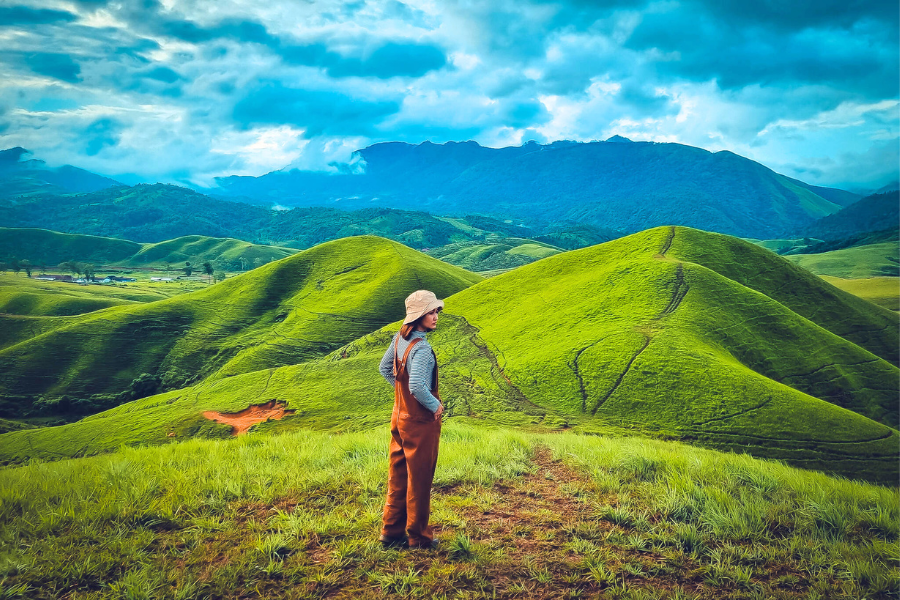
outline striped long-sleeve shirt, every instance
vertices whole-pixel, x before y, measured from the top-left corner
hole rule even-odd
[[[419,403],[432,412],[436,412],[441,403],[431,392],[431,386],[433,379],[435,364],[434,356],[424,331],[414,331],[407,341],[400,335],[398,348],[399,356],[402,357],[412,340],[421,337],[422,342],[417,343],[410,352],[407,364],[407,369],[409,373],[409,387],[410,391]],[[400,333],[394,336],[380,363],[379,370],[385,379],[394,387],[395,379],[393,373],[393,363],[395,355],[395,342]]]

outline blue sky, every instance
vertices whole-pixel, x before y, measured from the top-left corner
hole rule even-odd
[[[771,0],[663,0],[443,2],[355,1],[122,0],[10,1],[0,4],[0,148],[23,146],[52,165],[68,163],[131,182],[142,180],[206,184],[225,174],[259,175],[288,166],[321,170],[350,159],[351,151],[379,141],[472,140],[495,147],[562,139],[599,140],[618,134],[634,139],[690,144],[714,151],[728,149],[811,184],[873,189],[897,180],[900,167],[900,50],[897,0],[825,0],[790,2]]]

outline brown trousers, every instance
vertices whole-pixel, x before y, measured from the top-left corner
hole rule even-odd
[[[420,339],[412,339],[401,360],[397,355],[395,345],[394,374],[396,379],[395,388],[395,401],[391,421],[390,460],[386,503],[384,508],[382,535],[393,538],[401,538],[406,532],[411,547],[430,545],[434,538],[432,529],[429,524],[431,488],[436,466],[441,425],[440,419],[435,419],[433,413],[419,403],[409,390],[409,374],[407,370],[407,362],[411,349]],[[431,390],[438,399],[437,370],[436,365]]]

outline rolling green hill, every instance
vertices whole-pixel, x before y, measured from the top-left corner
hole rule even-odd
[[[444,315],[432,339],[442,370],[441,390],[451,415],[532,428],[603,432],[628,430],[784,460],[796,465],[882,481],[896,481],[898,445],[897,315],[839,290],[772,253],[735,238],[688,229],[657,228],[587,249],[559,254],[474,285],[448,298]],[[360,338],[321,359],[223,378],[210,378],[195,386],[139,400],[63,427],[4,434],[1,459],[12,462],[31,456],[66,456],[110,450],[124,443],[159,443],[192,435],[224,435],[228,430],[202,419],[203,410],[234,411],[271,400],[286,402],[296,415],[256,426],[260,432],[301,428],[356,429],[387,422],[391,408],[392,390],[377,376],[377,365],[397,323]]]
[[[0,323],[5,324],[5,320],[12,315],[21,316],[64,316],[81,314],[113,306],[151,302],[168,298],[178,292],[178,288],[170,287],[163,289],[132,284],[127,286],[85,286],[62,282],[46,281],[24,277],[26,275],[0,274]],[[0,349],[6,345],[0,333]]]
[[[469,270],[478,272],[502,269],[512,269],[558,253],[563,250],[547,244],[528,239],[510,237],[506,238],[490,238],[478,241],[461,242],[427,250],[426,254]]]
[[[242,271],[326,241],[359,235],[376,235],[392,239],[469,270],[482,271],[513,268],[552,254],[561,248],[572,249],[614,239],[619,233],[590,226],[547,226],[545,233],[496,219],[475,215],[457,218],[437,217],[421,212],[386,209],[364,209],[351,212],[329,208],[300,208],[288,211],[277,211],[243,205],[215,200],[175,186],[140,186],[107,190],[88,196],[45,198],[52,214],[63,213],[56,217],[47,216],[47,209],[35,202],[7,207],[12,212],[4,215],[0,201],[0,219],[7,223],[34,224],[99,233],[116,237],[62,233],[29,227],[0,229],[0,261],[25,258],[41,269],[71,260],[90,264],[140,267],[212,262],[217,270]],[[178,235],[191,231],[208,235],[182,235],[169,240],[162,239],[163,231]],[[208,237],[225,234],[268,242],[247,242],[228,237]],[[164,240],[142,244],[119,239]]]
[[[876,277],[860,279],[845,279],[823,275],[823,279],[838,288],[883,307],[893,311],[900,311],[900,277]]]
[[[18,328],[19,339],[8,339],[0,354],[0,394],[4,416],[19,416],[41,397],[46,408],[58,401],[86,405],[114,402],[144,372],[154,377],[161,389],[178,388],[211,376],[221,377],[304,361],[322,355],[403,315],[403,298],[415,289],[426,287],[445,297],[482,279],[477,275],[438,261],[389,240],[363,236],[330,242],[199,291],[148,304],[114,307],[79,316],[57,318],[52,329],[44,329],[34,336],[26,321]]]
[[[813,254],[793,254],[785,257],[791,261],[815,274],[846,278],[862,278],[891,276],[895,277],[900,275],[900,245],[895,241],[888,241],[879,243],[859,246]]]
[[[61,233],[44,229],[0,227],[0,259],[18,258],[30,260],[35,266],[44,269],[48,266],[54,266],[64,261],[75,260],[88,263],[105,264],[125,261],[143,249],[141,244],[126,240],[88,235]]]
[[[189,261],[197,268],[205,261],[215,263],[218,269],[243,270],[289,256],[299,251],[292,248],[255,244],[231,238],[217,238],[196,235],[184,236],[156,243],[142,244],[126,240],[99,236],[63,233],[42,229],[1,227],[0,232],[0,258],[28,259],[39,268],[53,267],[64,261],[75,261],[100,265],[127,267],[171,264],[178,267]]]
[[[153,244],[145,244],[140,251],[130,258],[126,265],[152,264],[156,265],[169,264],[179,266],[186,262],[191,262],[197,267],[206,261],[229,270],[237,270],[250,268],[289,256],[299,251],[295,249],[268,245],[254,244],[231,238],[213,238],[205,236],[183,236],[175,239]]]

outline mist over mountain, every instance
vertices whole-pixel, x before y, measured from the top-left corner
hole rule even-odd
[[[291,206],[334,206],[348,209],[374,206],[421,210],[441,214],[484,214],[535,223],[558,222],[581,223],[628,232],[663,224],[686,225],[740,236],[765,238],[802,228],[858,200],[860,196],[841,190],[813,186],[779,174],[758,163],[727,151],[713,153],[699,148],[671,143],[637,142],[618,136],[604,142],[581,143],[562,141],[546,145],[530,142],[522,146],[493,149],[471,142],[425,143],[414,145],[398,142],[376,144],[356,152],[357,164],[340,166],[337,174],[294,170],[273,172],[260,177],[230,177],[217,179],[221,193]]]
[[[23,195],[30,195],[50,193],[75,193],[92,192],[122,184],[114,180],[70,165],[54,168],[48,167],[43,160],[27,158],[32,154],[21,146],[0,151],[0,189],[4,197]]]

